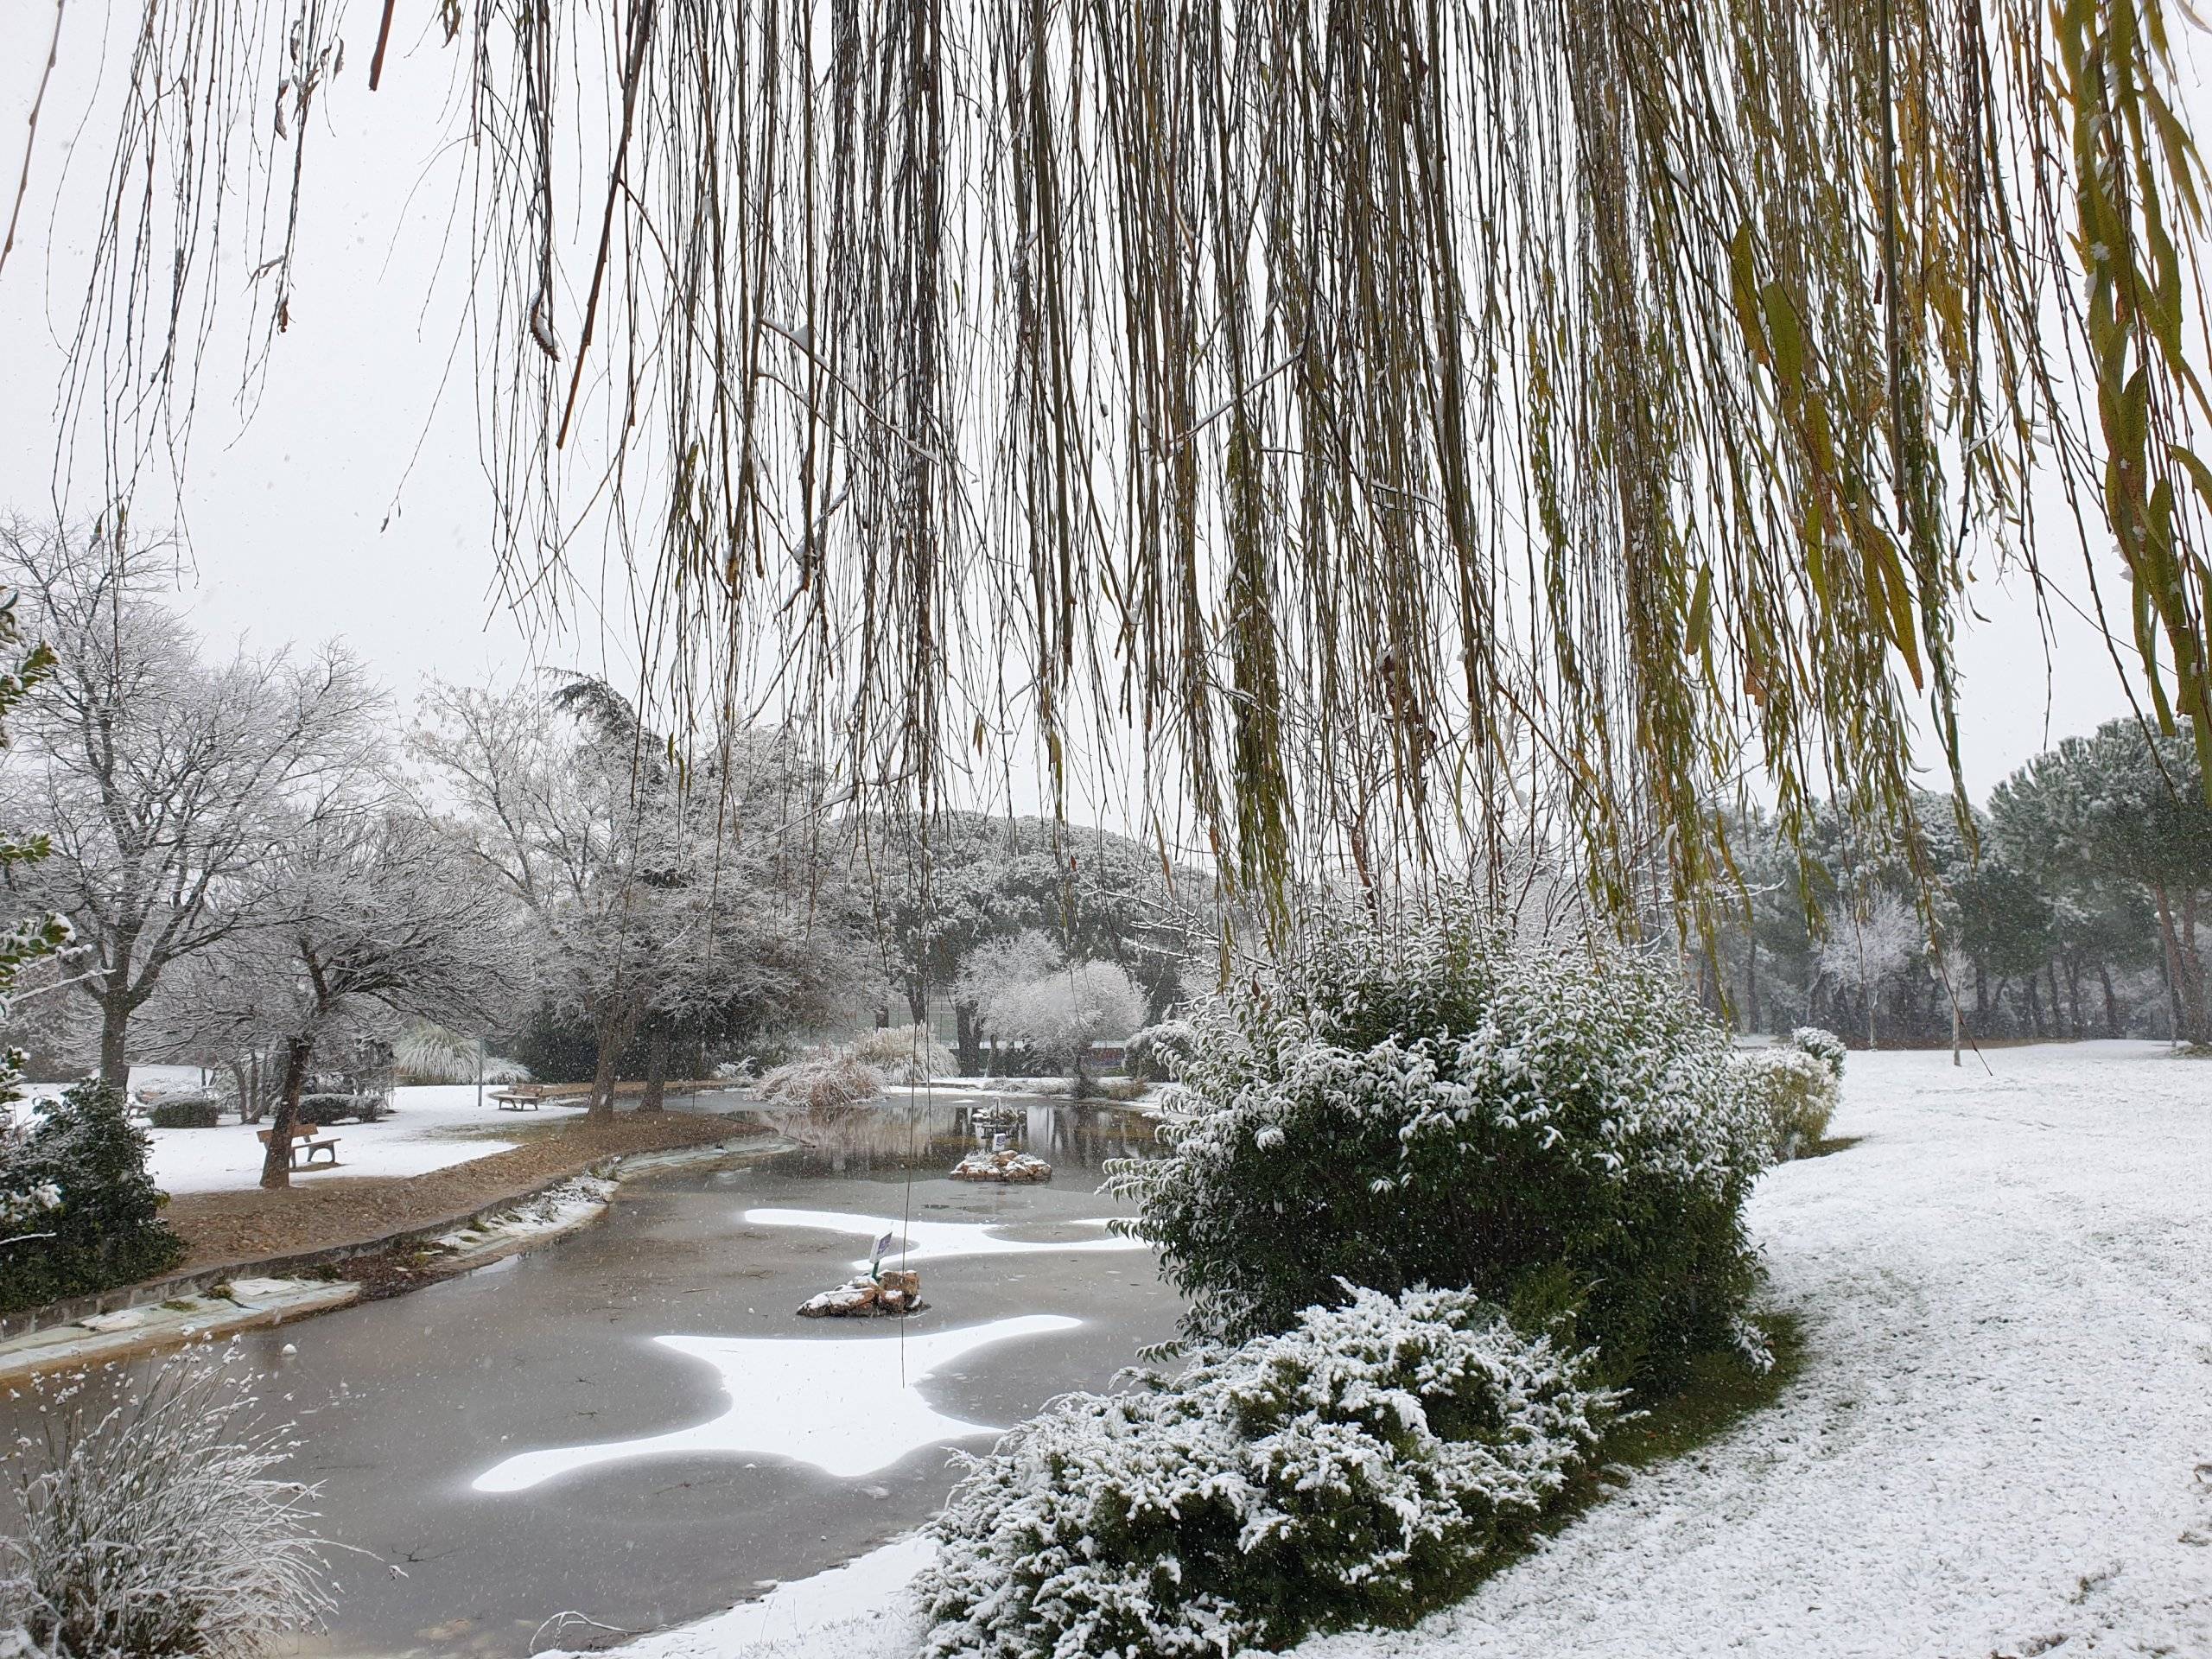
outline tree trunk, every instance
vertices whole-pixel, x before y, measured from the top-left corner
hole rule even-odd
[[[664,1033],[653,1032],[646,1038],[646,1071],[643,1091],[638,1109],[641,1112],[658,1112],[663,1110],[672,1039]]]
[[[254,1082],[248,1066],[234,1059],[227,1063],[238,1098],[241,1125],[251,1126],[258,1118],[257,1104],[253,1095]]]
[[[1747,936],[1745,1022],[1745,1030],[1748,1033],[1759,1030],[1758,1016],[1758,949],[1755,933]]]
[[[962,1077],[979,1076],[983,1064],[977,1010],[970,1004],[955,1003],[957,1059]]]
[[[129,1084],[129,1062],[127,1052],[128,1023],[131,1008],[124,995],[118,993],[99,999],[102,1020],[99,1048],[99,1082],[122,1093],[127,1093]]]
[[[2194,961],[2193,937],[2188,942],[2191,948],[2184,951],[2183,939],[2177,926],[2170,895],[2163,883],[2153,887],[2161,928],[2173,1017],[2173,1040],[2195,1045],[2212,1041],[2212,1031],[2208,1029],[2203,969],[2201,961]],[[2189,908],[2190,933],[2193,936],[2194,901],[2192,894]]]
[[[2062,1036],[2071,1034],[2078,1035],[2078,1032],[2069,1033],[2065,1022],[2056,961],[2053,957],[2046,962],[2046,976],[2050,999],[2051,1021],[2056,1034]]]
[[[2037,976],[2031,972],[2024,978],[2024,993],[2033,1035],[2039,1039],[2045,1034],[2038,996]]]
[[[617,1033],[610,1024],[601,1027],[587,1122],[602,1124],[612,1122],[620,1047]]]
[[[289,1039],[286,1046],[286,1062],[280,1093],[270,1121],[259,1185],[267,1190],[284,1189],[289,1187],[290,1158],[289,1147],[297,1117],[298,1108],[312,1057],[314,1040],[310,1035]]]
[[[2108,964],[2100,960],[2098,969],[2101,983],[2106,1017],[2106,1035],[2111,1039],[2119,1039],[2122,1034],[2122,1027]]]

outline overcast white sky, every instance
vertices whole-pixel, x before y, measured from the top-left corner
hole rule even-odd
[[[343,637],[405,704],[428,674],[474,681],[516,673],[535,660],[618,671],[592,618],[567,638],[534,640],[496,603],[487,532],[491,497],[480,467],[472,390],[443,383],[459,308],[424,312],[423,297],[446,235],[458,162],[431,155],[455,59],[438,46],[397,41],[383,91],[366,93],[371,9],[358,9],[347,73],[317,108],[291,331],[279,340],[266,392],[250,418],[221,398],[237,376],[211,372],[196,430],[187,501],[192,558],[180,574],[194,618],[209,634],[266,644]],[[54,499],[55,386],[85,263],[85,202],[101,189],[107,129],[84,118],[136,8],[71,0],[33,163],[18,246],[0,277],[0,509],[50,514]],[[2024,579],[1980,582],[1974,601],[1983,619],[1963,639],[1962,736],[1970,785],[1977,797],[2053,738],[2086,730],[2127,708],[2110,658],[2080,615],[2087,586],[2060,524],[2049,535],[2057,575],[2048,653]],[[50,0],[0,0],[0,212],[12,188],[54,8]],[[2107,599],[2124,594],[2107,570]]]

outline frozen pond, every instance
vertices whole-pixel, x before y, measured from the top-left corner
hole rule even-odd
[[[299,1476],[319,1483],[325,1535],[378,1557],[338,1554],[342,1601],[314,1655],[524,1654],[542,1622],[567,1610],[620,1630],[642,1630],[713,1612],[771,1580],[806,1577],[921,1522],[943,1502],[951,1448],[984,1449],[990,1436],[1068,1389],[1105,1386],[1144,1344],[1172,1335],[1179,1308],[1146,1250],[1109,1237],[1098,1222],[1124,1209],[1096,1192],[1103,1159],[1143,1152],[1150,1125],[1127,1109],[1024,1102],[1014,1141],[1056,1165],[1050,1185],[1005,1187],[950,1182],[944,1173],[975,1141],[964,1106],[943,1100],[912,1126],[902,1109],[866,1116],[817,1147],[741,1167],[679,1171],[627,1182],[606,1221],[569,1239],[462,1279],[251,1338],[246,1348],[304,1438]],[[910,1238],[928,1308],[908,1320],[800,1320],[799,1301],[847,1278],[880,1230]]]

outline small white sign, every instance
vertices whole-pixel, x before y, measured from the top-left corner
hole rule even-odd
[[[890,1253],[895,1236],[893,1232],[887,1231],[875,1240],[873,1251],[874,1256],[879,1260]]]

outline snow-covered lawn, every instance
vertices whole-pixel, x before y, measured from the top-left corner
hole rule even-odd
[[[513,1141],[454,1133],[462,1129],[485,1129],[512,1119],[491,1103],[488,1091],[480,1109],[474,1084],[406,1087],[394,1090],[392,1116],[373,1124],[349,1122],[331,1126],[326,1133],[339,1138],[340,1170],[347,1176],[411,1177],[511,1149]],[[149,1167],[163,1190],[176,1193],[251,1187],[258,1183],[263,1150],[256,1128],[228,1122],[213,1129],[151,1129],[154,1144]],[[527,1121],[573,1114],[567,1108],[550,1107],[524,1116]]]
[[[482,1129],[513,1121],[516,1115],[501,1113],[488,1099],[480,1109],[474,1084],[401,1088],[394,1091],[392,1116],[374,1124],[348,1122],[332,1126],[327,1133],[339,1138],[339,1172],[346,1176],[414,1176],[511,1149],[513,1141],[453,1133],[461,1129]],[[151,1129],[150,1173],[162,1190],[175,1194],[247,1188],[257,1185],[264,1151],[255,1127],[227,1122],[213,1128]],[[191,1068],[133,1067],[134,1088],[153,1080],[194,1083],[200,1074]],[[540,1112],[520,1115],[524,1122],[575,1115],[577,1109],[549,1105]],[[302,1183],[324,1177],[321,1166],[298,1178]],[[41,1084],[31,1092],[40,1096],[59,1091]],[[35,1099],[18,1107],[19,1111],[35,1109]]]
[[[1407,1631],[1347,1633],[1306,1643],[1302,1659],[2025,1659],[2031,1655],[2212,1656],[2212,1062],[2181,1059],[2151,1044],[1999,1049],[1954,1071],[1946,1054],[1853,1054],[1834,1135],[1864,1138],[1845,1152],[1782,1167],[1762,1180],[1752,1213],[1772,1274],[1769,1300],[1802,1321],[1806,1364],[1781,1402],[1694,1458],[1647,1471],[1463,1603]],[[920,1552],[909,1546],[880,1550],[837,1578],[836,1596],[802,1596],[647,1639],[644,1656],[911,1659],[920,1634],[910,1615],[890,1611]],[[861,1619],[816,1623],[838,1605],[874,1610]]]

